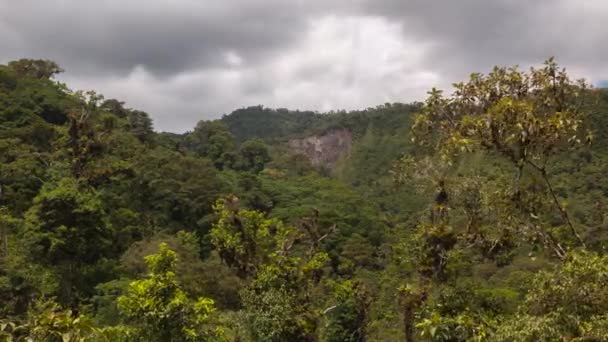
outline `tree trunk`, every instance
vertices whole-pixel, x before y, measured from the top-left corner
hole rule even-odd
[[[414,314],[413,310],[411,306],[407,306],[404,308],[403,315],[403,322],[404,334],[405,342],[413,342],[415,341],[414,336]]]

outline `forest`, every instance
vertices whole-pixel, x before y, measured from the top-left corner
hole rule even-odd
[[[608,91],[571,78],[552,57],[534,68],[499,67],[474,73],[448,90],[430,89],[427,98],[413,103],[388,103],[357,111],[318,112],[259,106],[240,108],[215,120],[202,120],[185,134],[156,132],[150,115],[93,91],[72,90],[54,77],[64,70],[51,60],[20,59],[0,66],[0,341],[96,342],[103,341],[311,341],[344,342],[394,341],[608,341]]]

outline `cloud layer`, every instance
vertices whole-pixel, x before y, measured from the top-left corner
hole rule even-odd
[[[181,132],[192,128],[198,120],[215,118],[236,108],[251,105],[319,110],[363,108],[386,102],[422,100],[426,91],[433,86],[446,87],[474,71],[486,71],[495,64],[529,66],[554,55],[575,74],[597,81],[605,78],[608,68],[604,63],[608,48],[603,39],[608,31],[604,23],[608,16],[608,3],[602,0],[569,1],[565,0],[465,0],[461,1],[395,0],[174,0],[86,1],[68,0],[0,0],[0,38],[4,45],[0,52],[0,63],[23,57],[54,59],[68,71],[59,78],[74,89],[94,89],[152,114],[157,130]]]

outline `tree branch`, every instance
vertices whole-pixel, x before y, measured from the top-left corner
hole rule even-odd
[[[575,236],[579,243],[583,248],[587,248],[585,243],[578,233],[570,219],[567,211],[562,206],[559,202],[559,200],[549,180],[545,167],[540,167],[536,164],[530,160],[526,160],[527,163],[540,173],[546,185],[553,200],[555,205],[560,213],[562,217],[566,222],[570,229],[571,233]]]

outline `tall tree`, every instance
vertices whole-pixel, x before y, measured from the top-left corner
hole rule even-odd
[[[267,163],[271,160],[267,146],[260,139],[251,139],[242,144],[239,149],[239,158],[237,164],[237,168],[247,171],[258,173],[262,171]]]
[[[219,121],[200,121],[192,132],[187,135],[185,141],[187,146],[194,151],[200,156],[206,157],[213,161],[214,165],[220,169],[228,167],[232,167],[235,160],[235,145],[234,138],[228,129],[226,125]]]
[[[60,278],[60,299],[63,304],[73,304],[79,295],[84,291],[90,291],[91,284],[87,284],[85,267],[95,264],[103,258],[111,255],[115,252],[112,245],[113,227],[109,224],[107,215],[98,194],[95,190],[73,178],[67,177],[54,182],[45,184],[40,193],[34,200],[33,205],[26,214],[24,237],[35,260],[55,270]]]
[[[509,161],[517,172],[516,179],[520,181],[525,172],[530,172],[542,179],[543,191],[562,217],[563,226],[569,230],[575,245],[584,246],[583,238],[557,194],[551,180],[550,164],[553,158],[586,141],[591,142],[593,135],[585,128],[587,92],[587,85],[584,80],[572,81],[553,59],[549,59],[541,69],[532,68],[529,72],[522,72],[515,68],[495,68],[489,75],[472,74],[468,82],[456,83],[453,96],[445,98],[437,88],[431,91],[421,114],[417,116],[414,126],[415,140],[434,148],[447,163],[463,152],[484,151],[490,156],[497,155]],[[558,241],[555,231],[549,227],[543,228],[529,221],[522,223],[561,259],[565,256],[566,249],[563,245],[565,241]],[[535,210],[518,182],[512,190],[512,197],[520,203],[526,218],[542,215]]]

